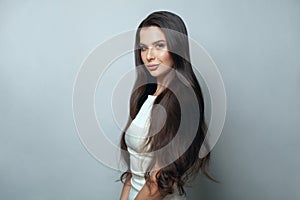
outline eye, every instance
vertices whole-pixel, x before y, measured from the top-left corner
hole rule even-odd
[[[156,46],[157,49],[162,49],[166,47],[167,46],[163,43],[157,43]]]
[[[147,50],[147,47],[143,45],[140,45],[140,48],[142,52]]]

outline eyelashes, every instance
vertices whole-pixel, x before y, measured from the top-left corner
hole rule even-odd
[[[139,45],[141,46],[139,47],[141,51],[146,51],[147,49],[147,47],[143,45]]]
[[[163,43],[159,43],[154,46],[157,48],[165,48],[167,46]]]
[[[165,50],[167,46],[165,43],[161,42],[157,43],[154,45],[155,46],[153,47],[157,50]],[[142,50],[140,51],[145,51],[150,48],[145,45],[141,44],[140,43],[139,48]]]

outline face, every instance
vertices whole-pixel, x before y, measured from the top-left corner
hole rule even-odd
[[[149,26],[151,27],[145,27],[141,29],[140,34],[140,38],[141,56],[142,60],[145,65],[146,68],[153,77],[159,78],[163,78],[171,69],[171,68],[174,64],[173,60],[168,50],[167,42],[165,36],[165,35],[159,27],[153,26]]]

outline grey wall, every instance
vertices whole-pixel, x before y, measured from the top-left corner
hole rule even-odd
[[[82,61],[96,45],[118,33],[135,28],[141,20],[152,11],[166,9],[177,13],[183,17],[187,25],[191,36],[205,47],[219,67],[225,84],[228,101],[228,110],[224,130],[212,153],[211,172],[221,183],[213,183],[202,177],[196,179],[189,190],[188,199],[262,199],[300,199],[299,155],[300,149],[299,125],[300,119],[300,55],[300,1],[295,0],[251,1],[232,0],[228,1],[217,0],[188,2],[180,1],[80,1],[33,1],[27,0],[21,1],[1,0],[0,5],[0,199],[92,199],[117,199],[122,185],[116,181],[120,173],[98,163],[83,147],[76,132],[72,114],[72,90],[76,74]]]

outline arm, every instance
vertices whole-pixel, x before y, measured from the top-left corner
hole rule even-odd
[[[123,186],[123,188],[121,194],[120,200],[128,200],[129,192],[130,194],[131,182],[130,184],[131,176],[133,175],[129,174],[126,178],[125,182]]]
[[[159,191],[159,190],[156,179],[156,175],[158,172],[159,171],[155,171],[151,174],[150,179],[152,179],[146,182],[146,183],[139,192],[135,200],[162,200],[163,198],[163,197]]]

